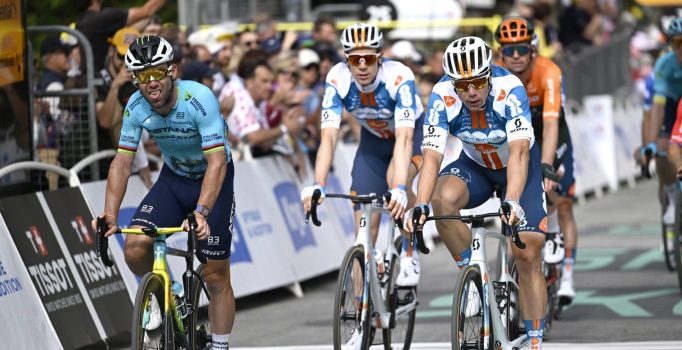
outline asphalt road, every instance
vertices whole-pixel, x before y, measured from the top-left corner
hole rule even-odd
[[[682,349],[682,300],[676,276],[666,270],[663,260],[658,220],[660,209],[655,198],[656,183],[652,181],[638,182],[636,188],[626,188],[576,206],[575,213],[579,228],[579,237],[575,281],[578,293],[572,305],[565,310],[546,343],[545,349],[607,348],[612,349]],[[237,300],[237,319],[230,341],[232,349],[274,347],[286,347],[290,349],[327,349],[332,339],[332,313],[336,272],[302,283],[304,298],[296,298],[285,288]],[[453,287],[458,273],[457,268],[442,244],[438,244],[431,254],[422,258],[422,277],[419,288],[419,304],[414,337],[414,349],[447,349],[449,340],[450,308]]]

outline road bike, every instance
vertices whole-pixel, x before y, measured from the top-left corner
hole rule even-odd
[[[678,192],[677,190],[675,201],[675,211],[674,236],[671,241],[672,245],[671,249],[673,252],[672,256],[674,259],[674,263],[677,268],[676,269],[679,284],[681,293],[682,293],[682,180],[680,178]]]
[[[443,220],[458,220],[471,225],[472,237],[472,255],[469,264],[461,269],[454,290],[451,330],[452,350],[477,349],[493,349],[512,350],[519,349],[527,343],[527,337],[523,328],[520,315],[519,288],[516,280],[513,261],[507,253],[507,237],[511,236],[512,242],[521,249],[525,249],[525,244],[520,238],[515,226],[502,225],[502,232],[495,232],[487,230],[484,225],[484,218],[500,217],[500,212],[473,215],[448,215],[427,217],[426,221]],[[497,280],[492,280],[488,267],[489,261],[486,252],[486,238],[495,238],[500,242],[497,256],[499,265],[499,273]],[[419,208],[414,208],[415,232],[422,231],[417,222],[422,214]],[[501,211],[508,216],[511,208],[504,202]]]
[[[170,234],[184,231],[182,227],[155,228],[118,229],[115,234],[129,234],[144,235],[154,238],[153,248],[154,258],[152,271],[145,274],[140,280],[134,304],[132,324],[132,349],[203,349],[210,345],[212,333],[208,316],[208,305],[210,298],[203,276],[203,270],[201,264],[195,271],[194,267],[194,256],[204,265],[207,261],[198,246],[196,236],[197,223],[193,213],[185,215],[189,225],[187,244],[187,250],[183,250],[167,247],[165,237]],[[184,298],[178,298],[172,291],[172,282],[168,272],[166,254],[185,257],[186,269],[182,277],[182,282]],[[113,263],[108,254],[108,239],[104,235],[108,228],[104,218],[97,218],[97,254],[106,266],[111,267]]]
[[[395,285],[400,269],[401,236],[394,238],[397,222],[390,217],[385,250],[376,250],[371,239],[370,226],[372,212],[387,212],[383,204],[390,202],[390,192],[383,196],[371,195],[354,196],[341,194],[326,194],[326,199],[333,198],[347,199],[360,206],[361,216],[359,227],[353,244],[346,253],[339,273],[335,296],[333,328],[333,348],[339,350],[353,337],[360,340],[360,349],[368,349],[373,344],[376,331],[380,329],[385,350],[408,350],[411,344],[418,302],[416,287],[402,287]],[[317,190],[313,193],[311,210],[306,215],[306,224],[312,216],[313,225],[320,226],[316,209],[321,193]],[[424,253],[429,253],[422,238],[412,234],[411,245]]]
[[[545,327],[543,333],[543,338],[547,340],[550,336],[554,320],[559,318],[563,310],[563,304],[561,304],[559,296],[557,294],[560,284],[562,272],[562,262],[554,263],[548,263],[543,257],[542,262],[542,270],[546,281],[547,297],[547,302],[545,314]],[[560,233],[551,233],[547,232],[545,239],[547,241],[554,240],[554,235],[560,235]],[[515,271],[515,267],[510,270]],[[541,254],[542,257],[545,254]]]

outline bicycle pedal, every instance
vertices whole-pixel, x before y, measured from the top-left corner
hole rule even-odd
[[[559,305],[562,306],[567,306],[571,304],[572,302],[572,298],[564,296],[560,296],[559,299]]]

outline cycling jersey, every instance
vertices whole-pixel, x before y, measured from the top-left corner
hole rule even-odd
[[[321,114],[321,128],[332,127],[339,129],[343,107],[352,114],[362,125],[360,142],[355,156],[351,173],[351,191],[357,194],[384,194],[388,189],[386,176],[393,154],[396,127],[406,127],[415,128],[413,136],[413,156],[421,156],[422,132],[421,126],[423,106],[415,90],[414,74],[409,68],[398,62],[384,59],[379,67],[377,75],[372,83],[364,87],[356,83],[346,62],[339,63],[332,68],[327,76]]]
[[[654,70],[655,74],[654,79],[654,101],[662,101],[662,98],[669,98],[675,101],[679,100],[682,96],[682,65],[678,60],[674,52],[671,51],[666,53],[657,59]]]
[[[228,163],[231,159],[230,149],[226,142],[227,127],[220,113],[217,100],[211,90],[202,84],[192,81],[175,81],[175,87],[178,93],[178,97],[175,105],[165,117],[152,110],[151,106],[139,90],[132,95],[124,111],[123,122],[118,148],[118,152],[134,154],[137,149],[142,129],[145,129],[156,142],[164,156],[164,163],[174,172],[179,175],[194,179],[202,178],[206,170],[208,164],[204,154],[216,152],[224,152]]]
[[[360,122],[362,126],[376,136],[383,139],[394,139],[395,127],[414,127],[415,121],[423,111],[421,101],[416,93],[414,75],[409,68],[398,62],[384,59],[379,67],[377,75],[372,83],[364,87],[354,81],[350,69],[345,62],[339,63],[332,68],[327,76],[321,112],[321,128],[332,127],[339,128],[344,107]]]
[[[652,108],[654,93],[654,84],[655,76],[653,71],[645,78],[643,92],[643,104],[642,106],[644,111],[648,111]]]
[[[449,77],[445,75],[434,87],[429,102],[428,113],[424,122],[424,140],[422,145],[424,149],[431,149],[444,154],[448,133],[461,139],[464,153],[480,165],[490,169],[500,169],[506,167],[509,154],[508,142],[519,139],[528,139],[533,146],[534,137],[527,95],[522,83],[515,75],[497,65],[491,65],[490,91],[484,110],[478,111],[470,111],[457,96]]]

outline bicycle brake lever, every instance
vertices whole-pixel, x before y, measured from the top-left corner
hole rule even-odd
[[[205,264],[207,263],[207,259],[204,255],[202,251],[198,247],[198,240],[196,236],[196,230],[198,225],[194,213],[190,213],[186,215],[186,217],[190,230],[188,233],[188,248],[191,248],[192,252],[196,257],[200,263]]]
[[[97,217],[97,230],[96,234],[97,254],[100,258],[104,265],[108,267],[112,267],[114,263],[110,258],[108,254],[108,238],[103,235],[106,233],[107,227],[106,220],[101,217]]]
[[[321,192],[319,189],[315,189],[313,193],[311,200],[311,210],[306,213],[306,217],[305,221],[306,225],[308,223],[310,218],[312,217],[313,224],[318,227],[322,225],[318,218],[317,213],[317,208],[318,202],[321,196]]]
[[[416,245],[419,251],[424,254],[430,254],[430,249],[425,245],[423,237],[423,225],[419,225],[419,219],[423,213],[420,207],[415,207],[413,213],[412,222],[414,231],[412,237],[410,244],[414,248],[416,240]],[[427,215],[428,217],[428,213],[424,213]]]

